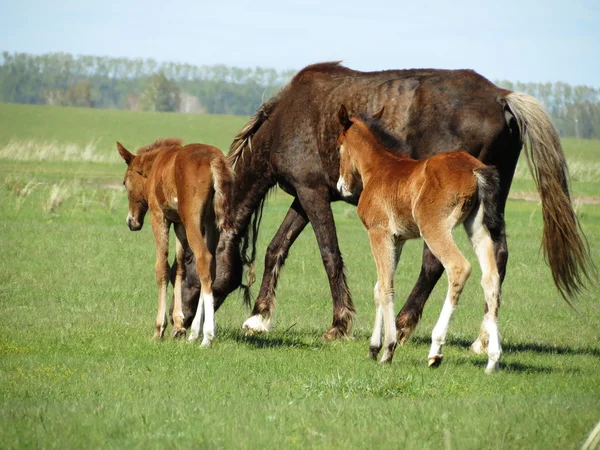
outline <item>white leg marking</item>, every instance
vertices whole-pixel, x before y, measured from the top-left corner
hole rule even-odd
[[[202,347],[210,347],[214,338],[215,334],[214,311],[214,301],[213,297],[212,292],[207,294],[203,295],[204,299],[204,313],[203,336],[203,340],[201,344]]]
[[[383,314],[383,309],[378,298],[378,281],[375,285],[374,290],[375,304],[376,308],[374,325],[372,334],[370,342],[370,349],[381,349],[382,343],[382,336]],[[372,356],[375,357],[375,355]]]
[[[242,327],[246,332],[251,334],[254,333],[259,333],[268,332],[270,327],[271,318],[270,317],[266,319],[259,314],[252,316],[245,321]]]
[[[440,316],[432,332],[432,343],[428,358],[431,365],[432,359],[441,358],[441,347],[445,344],[445,340],[451,318],[455,309],[451,302],[449,293],[445,300]]]
[[[393,294],[387,294],[383,304],[384,338],[384,351],[381,362],[387,362],[391,360],[393,356],[396,345],[397,337],[394,310],[394,295]]]
[[[502,351],[500,343],[500,337],[496,321],[492,320],[485,320],[485,327],[487,331],[489,336],[488,353],[488,363],[484,373],[491,374],[499,369],[499,362],[501,357]]]
[[[203,305],[204,297],[201,293],[200,296],[196,312],[192,323],[190,332],[189,341],[194,341],[199,338],[200,330],[204,321],[204,309]]]

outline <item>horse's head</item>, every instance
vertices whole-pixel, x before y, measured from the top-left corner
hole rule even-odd
[[[127,165],[127,169],[125,173],[123,184],[127,190],[129,205],[129,210],[127,218],[127,225],[131,231],[137,231],[141,229],[143,225],[145,215],[148,209],[148,205],[146,196],[144,192],[144,188],[146,180],[146,174],[143,169],[142,164],[141,157],[137,155],[133,155],[117,141],[117,147],[120,155],[125,161]]]
[[[340,165],[340,176],[337,183],[337,188],[343,197],[347,198],[359,196],[362,189],[362,180],[356,165],[357,157],[364,143],[363,135],[357,130],[361,128],[358,124],[362,122],[360,118],[350,118],[346,108],[342,103],[338,113],[338,117],[342,130],[338,137],[336,145],[339,151]],[[383,114],[384,107],[379,112],[373,115],[373,119],[379,120]]]

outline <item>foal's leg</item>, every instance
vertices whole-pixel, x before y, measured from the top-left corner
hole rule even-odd
[[[478,338],[471,347],[475,353],[483,353],[487,347],[488,361],[485,373],[491,373],[498,370],[502,352],[498,327],[498,314],[500,299],[500,277],[496,263],[493,239],[488,230],[482,223],[481,208],[474,219],[465,223],[465,227],[479,261],[482,272],[481,285],[483,289],[486,303],[486,311]]]
[[[151,213],[151,223],[156,246],[156,255],[155,274],[159,292],[158,299],[158,310],[155,325],[154,339],[161,339],[164,335],[167,324],[166,311],[166,301],[169,278],[168,251],[169,223],[164,217],[161,212]]]
[[[268,247],[265,258],[265,268],[262,282],[258,297],[254,306],[251,317],[244,322],[243,327],[247,334],[259,333],[268,331],[273,313],[275,309],[275,292],[278,282],[279,272],[284,263],[288,253],[289,249],[308,223],[308,219],[298,200],[295,198],[285,218]]]
[[[194,197],[194,201],[186,201],[183,197],[180,201],[180,215],[185,228],[188,242],[196,258],[196,269],[201,285],[201,292],[197,310],[193,321],[189,340],[192,341],[198,338],[201,325],[203,329],[203,334],[202,347],[209,347],[213,341],[215,333],[214,314],[214,302],[212,290],[212,281],[211,270],[212,256],[206,245],[201,226],[201,219],[206,208],[211,206],[207,199],[198,199]],[[191,194],[189,198],[193,198]]]
[[[404,242],[395,240],[393,236],[386,230],[369,230],[369,236],[372,252],[377,268],[378,279],[374,289],[376,308],[375,322],[370,344],[370,356],[375,360],[382,346],[381,337],[381,326],[383,320],[384,344],[385,349],[380,363],[388,363],[392,361],[397,342],[396,329],[394,314],[394,276]]]
[[[185,265],[184,259],[185,255],[185,250],[187,243],[184,226],[179,223],[174,223],[174,229],[176,237],[176,272],[173,293],[173,298],[174,298],[172,315],[173,319],[173,329],[172,336],[175,338],[185,338],[186,332],[183,322],[184,320],[184,315],[182,309],[182,282],[184,273]]]
[[[471,272],[471,265],[464,257],[453,240],[451,228],[434,230],[430,229],[421,229],[422,235],[430,249],[442,263],[447,272],[448,280],[448,289],[446,298],[439,318],[432,332],[432,343],[428,358],[429,366],[434,366],[439,365],[443,356],[441,352],[442,345],[444,345],[449,324],[454,311],[458,303],[460,295]]]
[[[323,263],[327,273],[334,304],[333,323],[329,330],[325,333],[324,338],[330,340],[348,336],[352,325],[352,321],[355,310],[346,281],[343,262],[337,238],[334,219],[329,200],[329,194],[326,188],[313,189],[305,187],[297,190],[298,198],[312,225],[319,247]]]

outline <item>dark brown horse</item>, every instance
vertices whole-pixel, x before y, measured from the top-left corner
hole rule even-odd
[[[243,326],[249,331],[267,331],[274,308],[274,298],[279,272],[293,243],[308,223],[312,224],[329,280],[333,302],[333,324],[324,336],[331,339],[349,335],[354,309],[347,285],[330,202],[342,199],[336,188],[339,173],[339,158],[335,143],[340,130],[337,115],[340,104],[345,104],[351,116],[364,111],[376,112],[385,107],[384,122],[401,143],[395,151],[420,159],[461,147],[484,163],[498,168],[500,180],[500,199],[497,205],[499,215],[503,215],[507,197],[522,146],[529,140],[526,156],[541,197],[544,221],[543,248],[559,292],[567,297],[577,294],[595,271],[586,243],[579,233],[578,222],[570,200],[566,162],[559,138],[546,112],[532,96],[499,88],[480,75],[470,70],[439,70],[429,69],[362,72],[351,70],[335,62],[316,64],[303,69],[274,97],[264,103],[234,139],[228,154],[236,175],[230,220],[235,227],[221,235],[217,251],[217,275],[213,286],[217,308],[230,292],[241,285],[243,265],[254,262],[256,237],[266,193],[277,184],[294,197],[291,207],[266,252],[264,277],[252,314]],[[417,325],[427,298],[443,272],[443,267],[425,244],[421,272],[408,300],[397,317],[398,340],[403,343]],[[495,255],[501,282],[504,278],[508,256],[504,228],[492,237],[495,243]],[[191,279],[184,294],[186,301],[192,302],[198,294]],[[359,185],[347,201],[356,205],[361,189]]]
[[[430,366],[438,366],[442,358],[441,350],[445,340],[450,321],[471,271],[471,266],[454,241],[452,230],[458,225],[463,224],[480,263],[482,274],[481,282],[487,307],[477,343],[489,342],[486,373],[497,371],[502,353],[498,328],[498,313],[500,301],[500,281],[494,254],[493,234],[498,236],[505,223],[496,206],[499,191],[498,174],[495,168],[486,166],[472,155],[462,151],[435,154],[424,160],[415,160],[409,157],[394,155],[389,151],[401,144],[378,122],[383,110],[372,118],[363,115],[350,119],[343,104],[339,112],[339,119],[343,129],[337,141],[340,158],[340,176],[336,186],[342,195],[351,195],[355,188],[354,183],[360,182],[364,187],[356,211],[367,231],[377,270],[377,282],[374,289],[376,308],[375,322],[370,343],[370,356],[375,360],[382,347],[382,327],[384,334],[384,353],[380,363],[391,363],[397,343],[397,336],[394,315],[394,276],[404,244],[407,240],[421,237],[446,270],[448,278],[447,296],[439,319],[432,332],[432,343],[428,358]]]

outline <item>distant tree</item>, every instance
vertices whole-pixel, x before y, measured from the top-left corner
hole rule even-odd
[[[93,104],[91,96],[91,89],[89,80],[85,80],[77,83],[69,87],[66,92],[65,97],[65,101],[66,105],[70,106],[85,107],[93,107]]]
[[[179,110],[180,94],[180,88],[174,83],[173,83],[161,72],[150,77],[147,82],[141,96],[141,104],[145,110],[164,112],[171,112]]]

